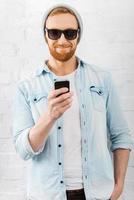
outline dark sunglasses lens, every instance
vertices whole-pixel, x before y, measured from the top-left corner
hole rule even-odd
[[[54,29],[49,29],[48,32],[48,37],[53,40],[57,40],[59,37],[60,39],[61,33],[59,30]]]
[[[77,30],[69,29],[64,31],[65,37],[66,39],[71,40],[75,39],[77,36]]]

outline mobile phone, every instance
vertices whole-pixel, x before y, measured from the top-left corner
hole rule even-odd
[[[70,91],[70,82],[68,80],[64,80],[62,81],[55,81],[54,84],[55,89],[59,89],[63,87],[67,87],[68,89],[67,93],[68,92]],[[59,95],[58,94],[58,96],[59,96]]]

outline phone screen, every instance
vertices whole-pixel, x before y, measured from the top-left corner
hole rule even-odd
[[[63,87],[67,87],[68,89],[67,93],[68,92],[70,91],[70,82],[67,80],[63,81],[56,81],[54,84],[55,89],[59,89]],[[58,94],[58,96],[59,96],[59,95]]]

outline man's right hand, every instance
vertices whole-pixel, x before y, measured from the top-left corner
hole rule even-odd
[[[32,128],[30,131],[29,136],[29,141],[32,147],[35,152],[39,150],[44,144],[47,139],[48,136],[51,129],[57,118],[59,118],[71,105],[72,101],[72,97],[73,93],[71,92],[67,92],[68,90],[68,88],[59,88],[61,89],[52,90],[49,95],[48,98],[48,106],[46,112],[40,117],[36,123]],[[66,92],[68,93],[65,93]],[[59,95],[61,96],[58,96]]]
[[[68,90],[68,88],[64,88],[66,87],[54,90],[51,91],[48,97],[48,109],[47,111],[51,120],[55,120],[59,118],[67,109],[71,107],[72,102],[72,98],[73,94],[72,92],[67,92]]]

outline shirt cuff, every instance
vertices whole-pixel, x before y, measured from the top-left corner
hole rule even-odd
[[[28,138],[29,138],[29,133],[31,129],[32,128],[29,128],[25,130],[25,134],[23,135],[25,135],[23,139],[24,139],[23,145],[24,144],[26,152],[31,156],[38,155],[43,151],[45,144],[43,144],[43,145],[39,150],[35,152],[32,148]]]
[[[115,144],[111,146],[111,151],[113,151],[120,148],[127,149],[131,150],[134,149],[134,143],[118,143],[120,144]]]

